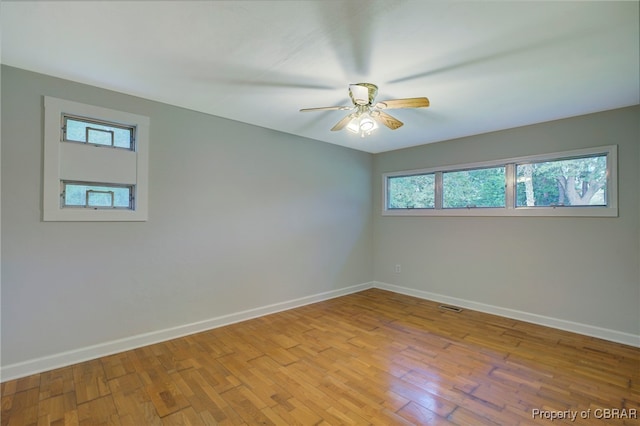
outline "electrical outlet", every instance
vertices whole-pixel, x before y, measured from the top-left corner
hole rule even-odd
[[[395,267],[395,272],[397,273],[401,273],[401,266],[400,264],[396,264]]]

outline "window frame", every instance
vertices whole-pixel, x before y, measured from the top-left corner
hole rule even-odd
[[[62,130],[61,141],[64,142],[77,143],[99,147],[122,149],[130,151],[136,151],[136,142],[137,136],[136,134],[137,126],[129,124],[125,125],[111,121],[109,121],[66,113],[62,113],[61,124],[61,132]],[[129,147],[121,147],[114,144],[114,131],[107,131],[87,126],[87,130],[96,130],[111,133],[112,137],[112,141],[111,145],[96,143],[88,140],[82,141],[68,138],[68,122],[69,120],[107,127],[116,128],[128,131],[130,136]]]
[[[91,209],[95,210],[104,209],[135,210],[135,185],[127,184],[112,184],[104,183],[96,184],[92,182],[82,182],[65,180],[61,180],[61,197],[60,195],[61,208],[66,209]],[[66,198],[67,186],[73,186],[71,185],[109,188],[118,189],[127,189],[129,193],[128,196],[128,207],[118,206],[113,204],[115,196],[114,192],[109,191],[112,195],[112,206],[103,206],[86,204],[84,205],[66,204],[65,199]],[[86,190],[86,201],[88,201],[88,193],[93,192],[104,193],[105,191],[90,190]]]
[[[44,95],[44,118],[43,221],[146,221],[148,217],[148,154],[150,121],[148,117],[131,113],[50,97]],[[81,182],[96,186],[131,186],[133,201],[130,208],[100,208],[65,206],[61,199],[63,182]],[[133,129],[132,149],[70,140],[66,140],[64,131],[65,117],[79,118],[86,121],[92,120],[99,123],[113,126]]]
[[[434,177],[434,207],[417,207],[419,208],[411,207],[402,207],[394,208],[388,207],[389,201],[388,196],[389,198],[389,194],[388,187],[385,191],[385,196],[387,197],[387,201],[385,203],[386,208],[391,211],[400,210],[400,211],[405,210],[411,210],[415,209],[426,210],[431,210],[435,209],[435,199],[436,197],[435,192],[435,188],[436,182],[435,173],[419,173],[415,174],[401,174],[397,175],[389,176],[389,178],[401,178],[417,176],[424,175],[424,176],[433,175]],[[385,185],[388,185],[389,180],[387,178],[385,181]]]
[[[505,207],[499,206],[481,206],[471,205],[456,207],[445,207],[444,174],[451,173],[491,169],[504,168],[505,183],[507,178],[507,169],[506,165],[494,165],[492,166],[474,167],[461,169],[447,170],[443,170],[439,172],[440,178],[440,191],[439,195],[441,198],[441,205],[443,210],[464,209],[500,209]],[[506,184],[505,186],[505,195],[504,199],[506,208],[507,203]]]
[[[504,159],[428,168],[382,173],[382,216],[545,216],[568,217],[618,217],[617,149],[617,144],[597,147],[542,154],[508,158]],[[593,156],[606,155],[607,181],[606,185],[607,201],[607,206],[522,206],[516,207],[516,165],[532,162],[541,162]],[[505,207],[487,207],[443,208],[443,198],[442,175],[446,172],[490,168],[493,167],[505,167]],[[388,190],[388,180],[393,177],[422,175],[420,174],[435,174],[435,208],[388,208],[389,195]]]

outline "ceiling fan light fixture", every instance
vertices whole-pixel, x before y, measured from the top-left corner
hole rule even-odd
[[[359,126],[361,131],[369,133],[377,128],[377,124],[376,123],[371,117],[368,113],[364,113],[360,119],[360,121]]]
[[[347,124],[346,129],[354,134],[358,134],[362,137],[369,135],[378,128],[378,125],[368,112],[362,112],[355,117]]]
[[[356,118],[354,118],[347,124],[346,129],[351,132],[355,134],[359,133],[360,131],[359,120],[356,116]]]

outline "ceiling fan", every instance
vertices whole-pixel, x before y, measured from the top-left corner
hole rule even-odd
[[[377,95],[378,88],[375,84],[369,83],[349,84],[349,94],[354,106],[337,106],[300,109],[301,112],[334,110],[353,111],[346,116],[330,129],[333,131],[338,131],[344,128],[354,133],[358,133],[363,137],[369,134],[378,128],[378,122],[392,130],[402,127],[403,123],[382,110],[388,109],[415,108],[428,107],[430,104],[428,98],[424,97],[398,99],[381,101],[374,103],[375,96]]]

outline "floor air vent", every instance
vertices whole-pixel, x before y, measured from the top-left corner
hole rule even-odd
[[[445,310],[453,312],[458,313],[462,312],[462,308],[457,307],[448,305],[439,305],[439,308]]]

